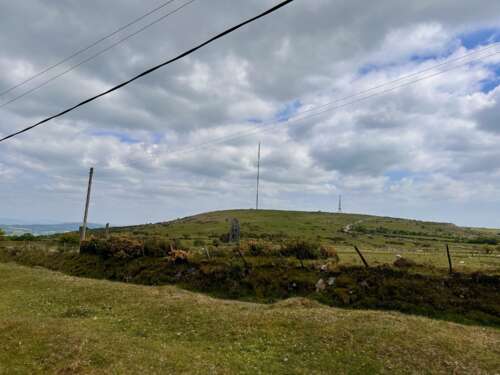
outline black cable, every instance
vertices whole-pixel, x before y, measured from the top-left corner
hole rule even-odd
[[[0,97],[33,80],[38,77],[59,66],[77,56],[85,52],[95,46],[108,39],[129,27],[133,25],[177,0],[170,0],[157,7],[139,17],[124,25],[120,27],[111,33],[104,36],[94,42],[83,48],[75,52],[69,56],[50,66],[49,66],[41,71],[19,83],[1,92],[0,93]]]
[[[20,99],[45,86],[51,82],[63,76],[101,55],[147,29],[155,24],[156,24],[194,2],[195,0],[190,0],[178,7],[155,20],[147,24],[136,31],[120,39],[114,43],[92,55],[87,58],[56,75],[27,91],[5,102],[0,104],[0,109]]]
[[[55,115],[49,117],[21,130],[11,134],[1,139],[0,138],[0,143],[21,134],[61,116],[97,99],[117,90],[129,84],[138,79],[150,74],[155,71],[163,67],[181,59],[189,55],[223,37],[241,28],[246,25],[266,16],[272,13],[294,1],[295,0],[286,0],[260,14],[245,21],[222,32],[206,41],[175,57],[151,68],[120,84],[115,86],[108,90],[83,101]]]

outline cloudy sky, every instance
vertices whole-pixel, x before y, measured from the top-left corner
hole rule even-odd
[[[68,115],[0,144],[0,217],[29,221],[79,221],[82,215],[88,168],[96,167],[90,221],[117,224],[155,222],[210,210],[254,207],[257,143],[262,140],[261,201],[262,208],[335,211],[339,193],[344,197],[344,211],[452,222],[462,225],[500,227],[500,53],[500,3],[496,0],[406,0],[297,0],[285,8],[180,61]],[[187,2],[178,0],[31,82],[0,96],[0,136],[6,135],[91,96],[181,52],[225,29],[278,3],[272,0],[197,0],[121,44],[22,98],[9,102]],[[0,0],[0,93],[8,89],[165,2],[161,0],[66,0]]]

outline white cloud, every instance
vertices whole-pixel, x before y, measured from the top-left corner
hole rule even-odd
[[[481,6],[464,1],[409,2],[386,0],[378,2],[354,1],[335,4],[328,1],[297,2],[270,17],[240,31],[194,55],[67,116],[0,145],[0,196],[3,216],[71,220],[79,219],[88,167],[96,167],[95,198],[91,213],[93,221],[127,223],[162,220],[205,210],[253,206],[255,183],[257,141],[262,140],[262,199],[264,207],[302,209],[335,209],[334,196],[341,193],[347,197],[346,208],[371,213],[398,215],[414,211],[416,216],[479,225],[498,225],[486,211],[487,222],[478,221],[481,211],[469,215],[459,209],[465,205],[498,212],[500,201],[496,186],[500,186],[498,106],[498,88],[488,93],[481,91],[484,82],[496,80],[497,56],[376,97],[262,133],[251,133],[271,122],[282,109],[299,98],[303,106],[300,110],[310,109],[473,51],[460,45],[460,34],[488,27],[497,21],[495,1],[481,1]],[[7,134],[78,101],[190,47],[210,35],[273,4],[272,0],[253,0],[238,5],[226,0],[217,0],[209,3],[195,2],[183,12],[32,95],[0,109],[1,121],[0,134]],[[3,2],[0,7],[6,22],[0,25],[0,91],[153,7],[153,2],[120,1],[53,4],[31,0],[24,3]],[[32,29],[18,26],[38,18]],[[227,140],[205,148],[213,139]],[[251,135],[232,139],[243,132]]]

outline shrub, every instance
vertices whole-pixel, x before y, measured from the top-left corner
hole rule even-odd
[[[105,258],[133,259],[144,256],[144,244],[140,241],[125,237],[113,237],[109,239],[102,239],[92,238],[86,241],[83,241],[80,248],[80,252],[84,254],[93,254]]]
[[[4,240],[4,237],[5,233],[1,228],[0,230],[0,241]]]
[[[78,233],[65,233],[61,235],[60,235],[58,239],[58,242],[62,244],[68,244],[75,245],[79,244],[79,242],[80,238]]]
[[[479,237],[475,238],[467,240],[468,243],[475,244],[495,245],[497,245],[499,241],[495,238],[483,237]]]
[[[260,256],[265,255],[268,249],[266,247],[262,242],[252,241],[251,240],[248,244],[248,252],[253,256]]]
[[[17,236],[12,236],[11,235],[10,240],[15,241],[32,241],[36,240],[36,238],[33,234],[29,233],[27,233]]]
[[[201,246],[205,246],[205,241],[200,239],[196,239],[195,241],[194,239],[194,246],[201,247]]]
[[[303,267],[303,260],[310,259],[319,259],[321,255],[319,245],[315,242],[304,240],[294,240],[286,242],[282,247],[281,250],[282,255],[287,256],[295,256],[300,262]]]
[[[338,254],[334,246],[328,245],[322,245],[320,248],[320,254],[322,258],[329,259],[333,259],[338,262],[339,260]]]
[[[399,259],[396,259],[393,265],[396,267],[401,268],[409,268],[415,266],[416,264],[413,260],[401,257],[397,258]]]
[[[168,255],[172,250],[172,246],[171,242],[161,238],[147,238],[144,243],[144,255],[151,257],[164,257]]]
[[[175,250],[170,253],[169,258],[170,261],[175,264],[187,264],[188,262],[188,253],[184,251],[180,250]]]

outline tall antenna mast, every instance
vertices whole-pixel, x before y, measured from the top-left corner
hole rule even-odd
[[[342,213],[342,195],[339,195],[338,213]]]
[[[260,173],[260,162],[261,146],[261,142],[259,142],[258,147],[258,151],[257,170],[257,177],[256,196],[256,210],[260,209],[259,208],[259,191]]]

